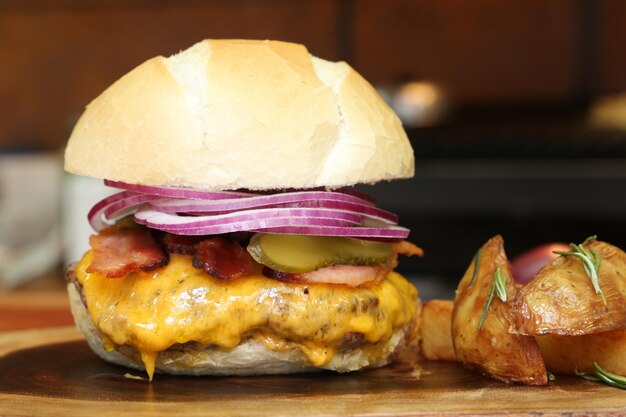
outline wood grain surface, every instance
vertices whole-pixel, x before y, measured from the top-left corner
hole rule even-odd
[[[4,331],[34,328],[65,326],[73,325],[73,319],[70,311],[67,292],[63,286],[60,290],[32,292],[33,291],[20,292],[0,293],[0,332]]]
[[[381,369],[343,375],[324,372],[316,374],[256,377],[181,377],[157,375],[153,382],[126,378],[125,373],[141,374],[100,361],[89,349],[81,336],[72,327],[14,332],[0,334],[0,416],[80,416],[87,415],[110,416],[240,416],[244,415],[267,416],[299,415],[312,416],[377,416],[486,415],[559,416],[617,415],[626,413],[626,392],[573,377],[559,377],[547,387],[532,387],[503,384],[467,370],[453,363],[419,361],[416,355],[408,355],[392,365]]]

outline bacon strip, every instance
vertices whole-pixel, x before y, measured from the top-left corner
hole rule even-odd
[[[269,277],[284,282],[342,284],[355,287],[371,282],[381,282],[392,269],[384,265],[371,266],[337,265],[321,268],[312,272],[302,273],[287,273],[264,267],[263,274]]]
[[[194,246],[202,241],[202,237],[198,236],[192,236],[178,235],[166,233],[162,236],[161,241],[169,253],[175,253],[179,254],[192,255],[194,252]]]
[[[194,247],[194,252],[192,260],[192,265],[196,268],[206,271],[210,275],[222,280],[231,280],[240,276],[250,275],[255,272],[255,262],[248,252],[236,242],[228,241],[220,237],[214,237],[202,241]]]
[[[423,250],[419,247],[408,241],[403,240],[393,244],[393,250],[394,254],[401,254],[405,256],[415,256],[422,257],[424,254]]]
[[[90,237],[90,244],[93,249],[93,256],[91,264],[86,271],[90,273],[98,273],[110,278],[117,278],[122,277],[132,272],[143,271],[150,271],[166,265],[169,261],[169,255],[156,242],[147,228],[139,227],[120,228],[115,226],[111,226]]]

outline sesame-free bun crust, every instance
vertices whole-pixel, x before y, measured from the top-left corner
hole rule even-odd
[[[205,40],[171,57],[158,56],[145,62],[118,80],[88,105],[72,132],[65,153],[65,169],[71,173],[146,185],[182,186],[213,190],[244,189],[259,190],[291,188],[334,187],[411,177],[414,170],[413,152],[399,119],[376,92],[374,88],[345,62],[330,62],[312,56],[303,45],[273,41],[224,40]]]
[[[194,345],[183,348],[171,348],[158,354],[156,364],[156,373],[188,375],[255,375],[282,374],[328,370],[347,372],[384,366],[390,362],[395,352],[405,348],[415,334],[414,327],[416,323],[410,323],[402,329],[397,330],[380,350],[380,356],[373,361],[359,348],[337,353],[330,362],[320,367],[309,366],[305,355],[298,348],[278,351],[267,349],[262,343],[252,339],[247,340],[230,350],[210,346]],[[131,346],[120,346],[114,350],[108,351],[103,347],[102,336],[93,323],[74,283],[69,283],[67,287],[71,309],[77,328],[84,334],[91,349],[104,360],[116,364],[144,371],[139,352]]]

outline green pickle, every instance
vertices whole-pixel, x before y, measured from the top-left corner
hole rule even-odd
[[[247,249],[251,256],[259,263],[279,271],[289,273],[301,273],[313,271],[320,268],[335,265],[371,265],[385,263],[389,258],[392,252],[392,245],[388,243],[377,242],[341,237],[270,234],[258,233],[252,237]]]

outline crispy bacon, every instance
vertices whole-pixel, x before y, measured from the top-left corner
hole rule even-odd
[[[246,250],[241,247],[239,243],[226,240],[220,237],[214,237],[202,241],[195,246],[192,261],[194,267],[205,271],[210,275],[222,280],[230,280],[240,276],[251,275],[255,270],[255,262]]]
[[[194,251],[194,246],[203,240],[201,236],[192,236],[178,235],[166,233],[162,236],[161,241],[169,253],[175,253],[179,254],[192,255]]]
[[[424,253],[421,248],[405,240],[403,240],[393,244],[392,249],[392,254],[389,259],[387,263],[391,270],[395,269],[398,265],[398,255],[401,254],[408,257],[415,256],[422,257]]]
[[[264,266],[263,271],[263,275],[269,278],[275,279],[282,282],[294,282],[292,283],[303,282],[300,278],[300,274],[288,273],[280,271]]]
[[[422,257],[424,254],[423,250],[419,247],[408,241],[403,240],[393,244],[393,252],[396,254],[401,254],[405,256],[415,256]]]
[[[143,271],[150,271],[163,266],[169,262],[169,256],[153,238],[149,229],[141,227],[123,227],[111,226],[90,237],[90,244],[93,249],[93,259],[86,271],[90,273],[96,272],[110,278],[117,278],[122,277],[132,272]]]
[[[303,273],[287,273],[264,267],[263,274],[269,277],[284,282],[312,283],[342,284],[355,287],[372,282],[379,282],[384,279],[391,269],[384,264],[383,265],[369,266],[341,265],[337,265],[321,268],[311,272]]]

